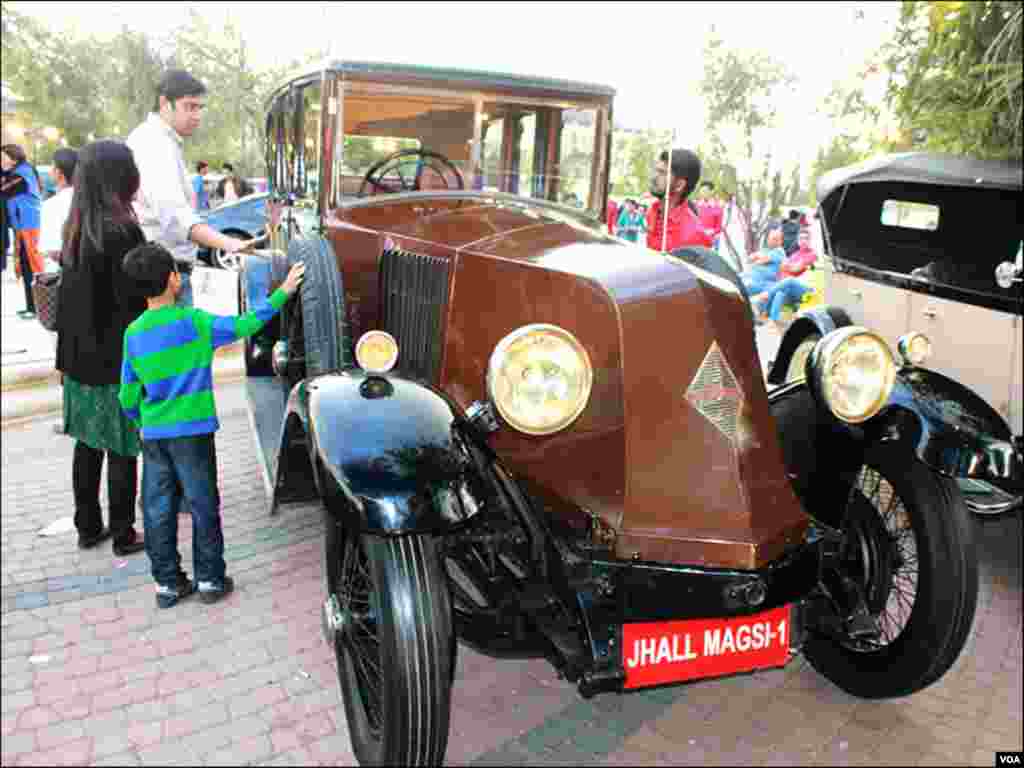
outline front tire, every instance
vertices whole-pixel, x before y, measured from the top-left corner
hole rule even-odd
[[[441,765],[446,749],[449,726],[454,642],[451,610],[447,585],[441,568],[436,538],[423,535],[384,537],[346,532],[333,521],[327,522],[334,535],[328,535],[328,578],[334,581],[328,586],[340,609],[343,629],[336,634],[334,643],[339,679],[354,754],[362,765]]]
[[[978,588],[977,564],[967,511],[955,483],[928,469],[898,444],[878,444],[869,448],[844,516],[843,568],[863,589],[870,614],[880,633],[872,639],[838,638],[824,634],[810,634],[804,652],[814,668],[850,694],[871,699],[910,695],[938,680],[954,663],[967,639],[975,612]]]

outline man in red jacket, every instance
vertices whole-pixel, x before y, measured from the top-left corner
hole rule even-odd
[[[662,152],[655,167],[650,190],[656,201],[649,210],[647,244],[648,248],[669,253],[686,246],[702,246],[708,248],[712,247],[712,237],[701,223],[696,208],[688,199],[698,182],[701,174],[700,160],[694,152],[683,149],[676,149],[671,151],[671,183],[668,182],[669,158],[667,151]],[[667,229],[667,237],[663,237],[665,226],[663,206],[667,198],[669,207]]]

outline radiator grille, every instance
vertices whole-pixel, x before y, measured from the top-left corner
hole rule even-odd
[[[731,441],[736,438],[738,416],[742,394],[738,384],[728,364],[717,343],[713,343],[703,361],[686,393],[686,399]]]
[[[447,259],[421,255],[390,248],[382,253],[380,276],[383,305],[384,329],[395,337],[399,345],[399,357],[396,369],[406,375],[435,383],[439,375],[441,360],[443,330],[442,323],[448,288],[449,263]]]

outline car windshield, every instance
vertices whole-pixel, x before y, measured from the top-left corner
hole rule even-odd
[[[371,79],[347,79],[343,72],[327,78],[307,77],[294,82],[274,96],[267,118],[267,162],[272,192],[312,200],[319,198],[321,162],[330,161],[330,201],[411,191],[462,190],[504,193],[568,205],[598,217],[605,197],[610,96],[570,96],[550,81],[538,86],[517,84],[518,92],[494,88],[490,94],[472,79],[456,84],[437,79],[431,84],[406,85]],[[326,136],[331,145],[321,146]]]
[[[598,109],[573,104],[498,98],[482,99],[471,94],[418,91],[410,88],[385,88],[375,84],[348,83],[343,102],[344,145],[342,191],[346,195],[358,194],[361,188],[370,195],[413,190],[465,189],[506,193],[553,201],[596,212],[598,192]],[[368,173],[373,183],[364,184]],[[414,150],[398,156],[400,150]]]

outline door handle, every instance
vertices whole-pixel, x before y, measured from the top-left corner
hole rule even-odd
[[[937,312],[931,308],[927,308],[922,311],[923,316],[929,319],[933,319],[937,316]]]

